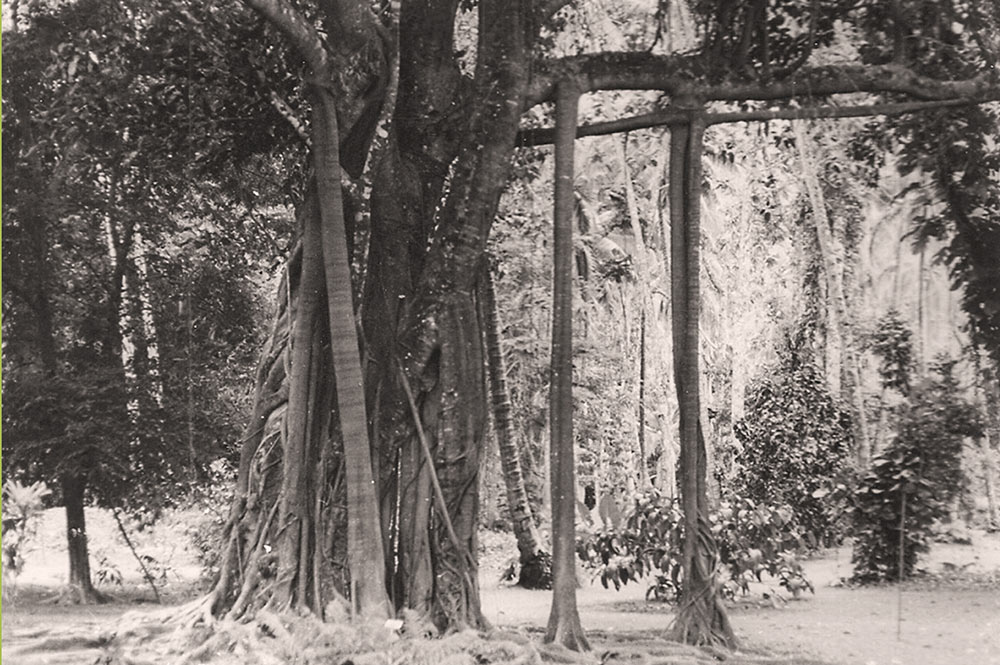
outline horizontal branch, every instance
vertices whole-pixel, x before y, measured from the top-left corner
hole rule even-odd
[[[709,84],[705,58],[694,54],[666,55],[632,52],[604,52],[543,61],[536,64],[527,98],[527,107],[552,100],[557,81],[573,77],[585,92],[605,90],[658,90],[675,97],[689,97],[701,102],[713,101],[784,100],[796,98],[804,99],[857,92],[904,94],[919,100],[941,100],[961,98],[983,100],[1000,98],[1000,72],[991,71],[966,80],[941,80],[921,75],[898,64],[874,65],[834,65],[803,68],[784,80],[767,82],[738,79]]]
[[[853,106],[824,106],[736,112],[708,113],[703,116],[706,126],[729,123],[776,120],[781,119],[807,119],[882,116],[894,116],[923,111],[973,105],[993,100],[979,100],[960,98],[956,99]],[[690,112],[667,109],[620,119],[579,126],[576,137],[606,135],[642,129],[690,122]],[[523,129],[518,135],[516,147],[529,147],[552,144],[554,139],[554,128]]]

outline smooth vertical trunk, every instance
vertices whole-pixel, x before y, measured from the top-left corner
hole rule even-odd
[[[557,91],[556,116],[553,268],[553,312],[550,387],[552,532],[553,536],[553,600],[545,638],[545,642],[556,642],[572,650],[589,650],[589,644],[581,627],[576,598],[575,533],[575,512],[576,508],[572,381],[572,237],[575,202],[573,193],[574,149],[579,99],[579,92],[572,83],[561,83]]]

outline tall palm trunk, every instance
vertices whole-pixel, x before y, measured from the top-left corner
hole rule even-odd
[[[354,313],[350,261],[340,179],[339,139],[334,101],[326,89],[319,88],[319,99],[314,111],[313,132],[321,226],[323,266],[325,278],[337,410],[343,443],[348,504],[348,555],[352,584],[352,601],[357,611],[387,616],[388,607],[385,583],[385,563],[378,501],[376,496],[357,328]]]
[[[556,114],[553,267],[553,309],[550,394],[553,562],[553,600],[545,638],[545,642],[557,642],[570,649],[580,651],[590,648],[580,623],[576,597],[575,532],[576,493],[573,425],[572,362],[572,232],[575,203],[573,193],[574,149],[579,99],[579,92],[572,83],[560,83],[557,93]]]
[[[519,552],[520,569],[518,585],[531,589],[551,589],[551,556],[541,548],[539,533],[535,525],[522,471],[520,448],[517,444],[513,422],[510,395],[506,380],[506,368],[501,346],[499,314],[492,274],[488,264],[484,264],[483,273],[480,285],[481,305],[483,310],[484,329],[490,397],[495,431],[506,490],[508,508]]]

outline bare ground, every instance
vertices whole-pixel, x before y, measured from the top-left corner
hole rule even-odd
[[[816,593],[801,600],[785,600],[766,584],[753,589],[753,595],[734,604],[730,615],[746,652],[730,662],[817,663],[871,665],[949,665],[953,663],[1000,664],[1000,535],[975,532],[972,545],[938,544],[925,564],[930,576],[907,585],[849,589],[837,583],[850,574],[849,549],[841,548],[805,563],[807,571],[816,586]],[[2,660],[10,665],[52,663],[90,663],[102,655],[105,641],[127,611],[152,609],[150,593],[108,515],[88,512],[95,569],[116,570],[123,576],[123,585],[101,587],[116,597],[112,604],[97,606],[71,606],[49,603],[65,579],[65,550],[61,511],[48,511],[12,602],[4,602]],[[644,602],[645,586],[632,584],[618,592],[584,581],[578,593],[581,618],[603,662],[640,663],[709,663],[712,655],[677,649],[661,640],[672,619],[671,606]],[[503,586],[497,580],[505,559],[516,550],[509,535],[487,533],[483,535],[482,601],[485,617],[495,625],[537,638],[548,619],[550,593]],[[176,602],[196,592],[199,569],[186,542],[184,517],[175,517],[152,532],[137,534],[136,543],[142,553],[151,553],[167,575],[167,602]]]

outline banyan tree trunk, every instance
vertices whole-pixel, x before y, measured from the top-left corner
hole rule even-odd
[[[314,187],[297,214],[303,231],[280,283],[275,322],[259,359],[252,414],[243,442],[235,498],[225,535],[218,579],[210,595],[210,611],[236,619],[267,604],[279,609],[302,607],[320,614],[329,602],[349,594],[345,550],[347,519],[343,474],[343,456],[333,412],[334,394],[329,348],[329,335],[324,324],[325,309],[321,244],[315,219],[319,213]]]
[[[331,294],[347,281],[316,268],[315,237],[309,221],[322,214],[321,236],[338,204],[326,200],[340,176],[331,144],[325,160],[315,127],[336,128],[332,114],[313,119],[313,142],[320,193],[312,190],[300,211],[301,228],[310,235],[289,263],[276,326],[266,346],[258,375],[253,419],[247,434],[219,580],[210,599],[213,612],[238,616],[265,602],[321,610],[341,595],[360,589],[357,560],[349,582],[342,571],[351,558],[343,549],[350,514],[378,515],[384,555],[386,583],[393,609],[409,608],[427,616],[442,630],[484,626],[476,577],[479,463],[487,414],[482,334],[475,285],[489,231],[509,169],[528,73],[528,16],[509,4],[480,6],[481,42],[474,85],[468,85],[453,59],[449,10],[402,4],[398,48],[414,56],[400,60],[399,93],[384,150],[373,162],[370,241],[362,302],[365,406],[378,473],[374,476],[376,507],[363,497],[361,510],[344,462],[357,440],[341,422],[358,404],[343,404],[336,388],[353,387],[357,377],[344,379],[330,360],[330,317],[345,309],[326,298],[314,306],[312,290]],[[324,41],[309,18],[282,2],[247,0],[293,42],[307,62],[319,103],[326,103],[331,60],[348,41]],[[321,6],[320,14],[360,8],[348,3]],[[455,109],[464,108],[462,95],[474,111],[456,122]],[[338,358],[349,336],[335,333]],[[289,439],[300,431],[308,434],[304,442]],[[351,463],[351,475],[366,464]],[[311,344],[301,341],[311,329]]]

